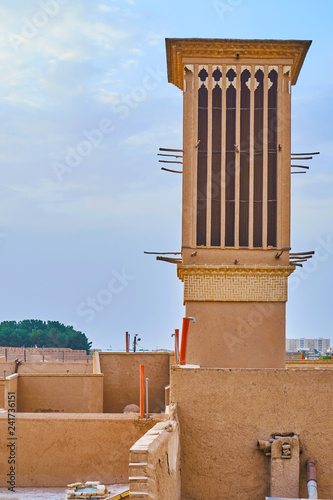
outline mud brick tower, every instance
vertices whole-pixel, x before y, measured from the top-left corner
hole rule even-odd
[[[203,39],[166,39],[168,80],[183,91],[183,195],[182,218],[182,263],[178,265],[178,277],[184,282],[184,300],[187,316],[196,317],[196,324],[191,324],[188,343],[187,362],[205,367],[234,367],[255,368],[284,367],[285,345],[285,309],[287,298],[287,279],[295,268],[289,261],[290,239],[290,120],[291,86],[295,84],[310,42],[306,41]]]

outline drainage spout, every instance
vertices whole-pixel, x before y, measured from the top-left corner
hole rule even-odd
[[[308,498],[311,499],[318,499],[317,489],[316,474],[315,460],[313,458],[309,458],[306,462],[307,472],[307,476]]]

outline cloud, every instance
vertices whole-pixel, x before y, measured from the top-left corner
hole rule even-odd
[[[177,137],[177,138],[181,135],[181,131],[178,130],[178,127],[170,123],[169,125],[162,126],[152,129],[145,130],[138,133],[130,136],[123,140],[122,143],[123,144],[134,147],[141,146],[149,146],[149,149],[157,147],[160,142],[165,140],[168,141],[172,138]]]
[[[142,55],[144,55],[144,51],[140,49],[136,48],[133,48],[132,50],[131,48],[129,52],[133,54],[141,56]]]
[[[98,4],[98,10],[105,13],[115,12],[119,12],[120,8],[118,7],[108,6],[104,4],[100,4],[99,6]]]
[[[151,45],[151,46],[164,44],[164,34],[150,32],[146,34],[146,39],[149,45]]]
[[[122,68],[126,69],[132,66],[136,66],[138,65],[138,61],[134,59],[130,59],[121,64]]]
[[[120,96],[120,93],[118,92],[112,91],[108,91],[102,88],[95,94],[95,98],[107,104],[112,103],[118,100]]]

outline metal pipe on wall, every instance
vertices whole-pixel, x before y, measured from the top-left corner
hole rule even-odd
[[[182,331],[181,344],[179,362],[180,365],[185,365],[186,363],[186,358],[187,342],[190,319],[186,317],[183,318]]]
[[[308,498],[311,499],[318,499],[317,487],[316,476],[316,470],[315,461],[313,458],[309,458],[306,462],[307,472],[307,476]]]
[[[145,380],[146,382],[145,390],[146,400],[146,417],[148,420],[149,416],[148,418],[149,410],[149,406],[148,389],[148,383],[149,379],[147,376]]]
[[[186,364],[186,360],[187,342],[188,336],[189,324],[192,319],[193,323],[197,322],[196,321],[194,317],[184,317],[183,319],[182,332],[181,345],[180,349],[179,362],[180,365],[184,365]]]
[[[178,364],[179,362],[179,329],[175,329],[175,333],[170,336],[175,337],[175,363]]]
[[[140,365],[140,418],[143,419],[144,417],[144,413],[145,395],[145,367],[144,365]]]

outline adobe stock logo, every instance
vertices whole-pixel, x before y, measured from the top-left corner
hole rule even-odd
[[[91,323],[95,318],[97,313],[101,313],[108,306],[112,303],[115,295],[118,295],[125,290],[129,283],[135,277],[127,275],[126,270],[123,268],[121,273],[115,270],[111,270],[112,277],[104,288],[100,289],[94,297],[89,297],[78,305],[76,311],[78,316],[85,317],[85,323]]]
[[[82,133],[85,139],[78,142],[75,147],[69,146],[66,147],[66,151],[65,160],[62,162],[56,161],[52,162],[52,168],[59,182],[63,182],[64,175],[73,172],[75,168],[81,165],[83,158],[88,157],[94,149],[98,148],[103,142],[106,135],[111,134],[115,129],[114,124],[107,118],[100,120],[98,127],[90,130],[83,130]]]
[[[35,11],[31,18],[24,17],[21,19],[22,23],[20,33],[10,33],[7,35],[10,43],[14,51],[17,52],[22,45],[28,41],[30,41],[38,34],[39,30],[46,27],[52,18],[53,18],[59,14],[61,6],[67,5],[72,0],[40,0],[39,3],[40,9]]]
[[[243,342],[254,334],[255,334],[257,328],[259,327],[272,316],[275,310],[275,303],[265,302],[267,303],[256,303],[251,311],[247,315],[245,318],[240,316],[237,317],[237,324],[234,332],[229,332],[227,331],[222,335],[226,346],[231,353],[234,353],[235,348],[239,349]]]
[[[234,11],[236,6],[237,7],[241,4],[243,0],[224,0],[226,1],[218,0],[214,0],[213,2],[213,6],[220,20],[223,21],[225,20],[225,15],[230,13]]]

